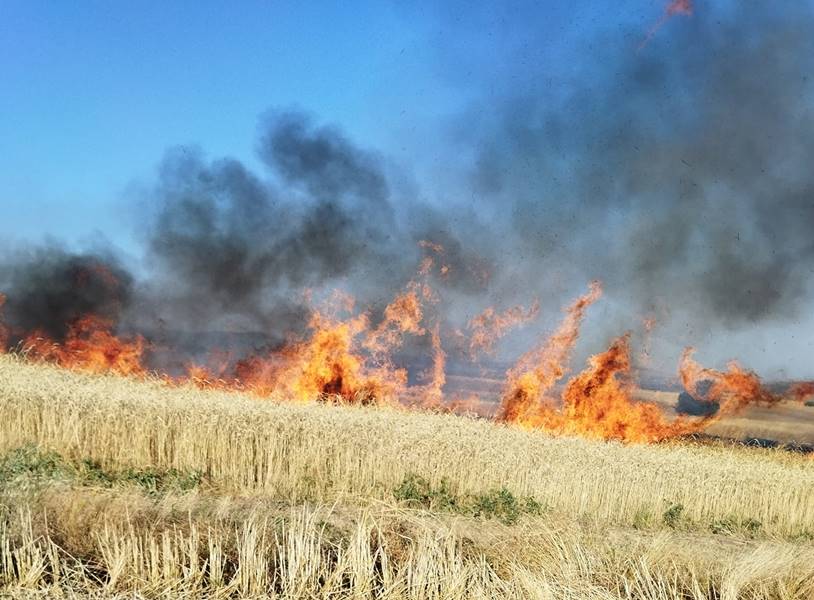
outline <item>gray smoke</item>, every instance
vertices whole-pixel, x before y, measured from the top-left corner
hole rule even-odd
[[[730,9],[699,5],[693,18],[673,19],[642,51],[635,51],[642,32],[623,37],[617,30],[594,40],[585,63],[578,66],[580,84],[566,92],[564,102],[522,84],[509,88],[492,117],[482,117],[479,132],[466,140],[478,148],[471,181],[483,198],[510,207],[522,247],[542,257],[557,257],[565,264],[575,265],[585,278],[602,278],[610,294],[647,306],[658,302],[694,311],[702,318],[732,327],[761,320],[794,318],[806,304],[814,261],[814,168],[814,99],[810,74],[814,73],[814,11],[809,2],[774,10],[772,3],[741,3]]]
[[[354,145],[337,129],[314,125],[310,118],[300,113],[280,113],[264,118],[257,152],[268,171],[260,176],[235,159],[207,161],[197,152],[185,148],[170,152],[160,166],[157,184],[149,191],[147,203],[155,208],[147,239],[152,276],[149,291],[164,320],[178,326],[215,330],[219,328],[261,331],[278,340],[305,327],[311,307],[304,302],[303,291],[345,286],[380,311],[389,295],[405,283],[417,266],[420,252],[412,228],[422,222],[399,223],[395,215],[394,198],[381,158]]]

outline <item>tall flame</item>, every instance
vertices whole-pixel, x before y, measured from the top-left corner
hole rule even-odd
[[[507,388],[504,394],[499,414],[501,419],[509,422],[532,420],[534,414],[546,409],[544,396],[565,373],[570,356],[579,335],[579,329],[587,308],[599,299],[602,293],[601,283],[595,281],[591,283],[589,290],[586,294],[578,298],[566,311],[566,316],[558,329],[543,345],[525,354],[507,374]]]
[[[626,334],[613,342],[606,352],[590,357],[588,367],[568,382],[563,394],[563,407],[557,429],[562,432],[596,438],[621,440],[631,442],[651,442],[694,431],[696,426],[682,418],[670,422],[657,404],[633,401],[632,394],[634,387],[631,379],[630,336]]]

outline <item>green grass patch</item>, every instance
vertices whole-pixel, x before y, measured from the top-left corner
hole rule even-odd
[[[200,471],[182,471],[175,469],[162,470],[150,468],[143,469],[107,470],[99,463],[90,459],[71,461],[57,453],[40,449],[33,445],[28,445],[9,452],[0,459],[0,485],[10,485],[21,482],[46,482],[56,480],[63,480],[76,484],[109,488],[117,486],[137,486],[150,495],[158,495],[170,492],[184,492],[192,490],[200,486],[205,479]]]
[[[395,499],[411,507],[454,512],[481,518],[496,519],[506,524],[516,523],[522,515],[541,515],[546,511],[545,506],[531,497],[518,498],[505,487],[473,495],[454,495],[446,478],[442,479],[438,485],[434,487],[427,479],[410,473],[393,491]]]
[[[743,534],[749,537],[756,537],[760,532],[763,524],[758,520],[750,518],[742,519],[735,516],[730,516],[723,519],[714,520],[710,527],[711,532],[718,534]]]
[[[682,518],[684,510],[683,504],[679,503],[674,503],[668,502],[668,505],[662,515],[662,522],[668,527],[674,529],[679,527],[682,522]]]

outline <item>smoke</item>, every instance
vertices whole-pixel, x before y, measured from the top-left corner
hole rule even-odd
[[[29,333],[37,332],[57,341],[62,341],[68,332],[68,327],[79,318],[91,314],[115,323],[130,306],[133,295],[133,279],[113,255],[105,251],[94,253],[73,253],[55,244],[51,244],[37,248],[21,249],[11,253],[0,262],[0,287],[7,296],[4,312],[4,319],[10,328],[13,339]]]
[[[234,158],[206,161],[199,151],[180,149],[170,152],[161,164],[156,184],[146,193],[146,203],[154,211],[147,237],[151,277],[149,287],[153,306],[163,307],[161,317],[175,326],[238,329],[265,332],[270,338],[279,340],[304,328],[311,309],[305,300],[305,292],[345,286],[363,302],[383,308],[386,301],[414,272],[421,254],[414,239],[428,228],[423,216],[406,222],[398,220],[393,202],[400,197],[392,192],[381,157],[357,147],[335,128],[315,125],[309,116],[297,112],[273,113],[262,119],[257,152],[266,171],[258,174]],[[457,274],[454,282],[464,287],[473,285],[467,278]],[[459,252],[460,243],[442,230],[441,234]]]
[[[795,318],[806,306],[814,256],[814,173],[809,164],[814,151],[814,106],[810,76],[814,69],[814,10],[805,2],[776,11],[770,3],[739,3],[730,9],[697,6],[695,16],[673,21],[641,51],[636,52],[637,31],[625,37],[615,30],[597,38],[576,68],[579,83],[569,85],[563,101],[532,84],[534,73],[508,88],[491,116],[466,117],[480,123],[475,133],[469,132],[464,142],[478,148],[470,170],[472,186],[486,199],[509,208],[520,247],[545,259],[553,257],[589,278],[602,278],[610,295],[642,307],[658,304],[682,307],[704,320],[736,328],[748,323]]]
[[[262,160],[286,182],[294,186],[301,186],[314,198],[321,201],[342,201],[350,205],[358,204],[368,210],[380,211],[388,209],[389,187],[381,166],[375,155],[355,147],[336,129],[329,127],[315,127],[306,116],[300,113],[285,113],[266,117],[266,128],[261,137],[258,150]]]
[[[337,288],[349,290],[376,323],[390,298],[415,275],[422,255],[430,254],[439,267],[430,273],[436,284],[467,295],[483,291],[489,279],[489,266],[472,247],[465,247],[444,222],[445,216],[394,190],[382,158],[353,144],[337,128],[318,125],[302,112],[280,112],[267,114],[261,121],[257,144],[260,172],[233,158],[208,159],[196,148],[180,147],[169,150],[158,166],[155,178],[137,194],[146,259],[138,278],[127,271],[113,250],[78,255],[58,246],[34,247],[9,255],[0,268],[0,289],[8,297],[4,316],[18,338],[38,330],[58,342],[63,340],[70,325],[83,316],[94,315],[108,321],[116,331],[139,332],[151,339],[154,358],[164,366],[178,361],[170,348],[198,357],[229,340],[241,339],[255,347],[278,344],[304,332],[313,309],[312,296]],[[421,249],[418,241],[429,239],[440,252]],[[418,341],[412,346],[424,348],[430,340]],[[398,218],[395,203],[405,203]]]
[[[259,161],[250,165],[232,158],[211,159],[192,147],[169,150],[140,200],[146,255],[144,276],[130,276],[112,252],[80,254],[52,246],[13,254],[0,268],[0,288],[8,297],[5,313],[12,328],[25,331],[41,329],[59,341],[69,323],[87,312],[147,330],[159,323],[188,331],[261,331],[273,342],[305,329],[310,311],[306,292],[345,287],[371,308],[374,324],[387,302],[413,275],[422,255],[435,251],[417,247],[422,239],[444,247],[435,255],[434,284],[448,294],[440,307],[442,324],[479,310],[472,305],[487,297],[501,306],[529,302],[541,293],[544,309],[560,305],[564,296],[591,279],[602,279],[607,295],[639,317],[653,306],[673,306],[692,314],[696,322],[738,329],[750,324],[795,319],[810,302],[809,280],[814,268],[814,101],[809,74],[814,72],[814,9],[802,3],[776,11],[768,4],[694,5],[694,15],[671,20],[638,52],[643,30],[601,32],[574,60],[560,89],[540,86],[537,66],[545,44],[526,11],[540,9],[521,2],[522,11],[500,10],[505,46],[522,53],[523,60],[501,60],[508,74],[458,118],[445,170],[467,162],[461,187],[437,190],[433,179],[422,182],[422,192],[438,200],[431,205],[398,187],[383,156],[352,143],[341,131],[298,112],[273,112],[262,118],[256,148]],[[454,197],[475,197],[469,214]],[[469,33],[481,35],[481,21]]]

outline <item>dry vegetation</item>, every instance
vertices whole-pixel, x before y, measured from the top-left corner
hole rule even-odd
[[[221,392],[171,388],[155,382],[84,376],[0,356],[0,585],[13,594],[55,593],[112,596],[222,596],[305,598],[814,598],[814,460],[784,451],[677,443],[643,446],[558,438],[474,419],[385,408],[280,403]]]

